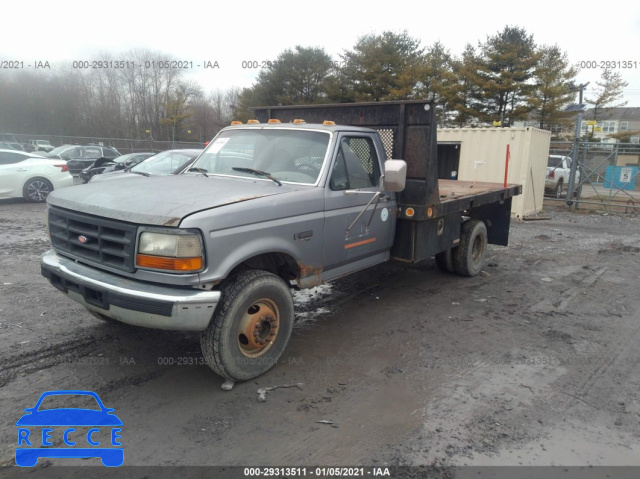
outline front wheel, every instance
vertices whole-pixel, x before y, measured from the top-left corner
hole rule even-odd
[[[462,224],[460,242],[454,252],[453,258],[455,271],[458,275],[467,276],[471,277],[477,275],[481,271],[483,264],[488,242],[487,230],[485,224],[481,220],[471,219]]]
[[[293,327],[294,311],[292,296],[288,286],[280,277],[264,271],[242,271],[221,285],[221,300],[208,327],[201,335],[201,346],[203,355],[208,365],[219,375],[234,381],[245,381],[261,375],[275,365],[286,347]]]

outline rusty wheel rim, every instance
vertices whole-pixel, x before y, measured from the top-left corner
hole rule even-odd
[[[480,261],[483,256],[486,247],[484,239],[481,235],[477,235],[474,240],[472,248],[472,260],[475,265]]]
[[[277,305],[271,300],[263,298],[252,303],[244,313],[238,329],[237,340],[239,349],[244,356],[251,358],[256,358],[262,356],[271,348],[277,337],[279,326],[279,311]]]

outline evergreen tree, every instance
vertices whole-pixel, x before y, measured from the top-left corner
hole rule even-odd
[[[509,126],[516,120],[525,119],[531,108],[527,101],[534,87],[531,82],[540,55],[536,51],[536,46],[532,35],[528,35],[524,28],[506,26],[502,32],[490,37],[483,43],[479,44],[481,55],[481,60],[479,72],[479,86],[483,91],[484,107],[479,116],[485,121],[501,121],[502,126]]]
[[[575,101],[575,92],[570,89],[578,72],[577,67],[571,66],[566,53],[561,51],[557,45],[541,47],[539,51],[540,58],[535,70],[536,89],[532,93],[529,102],[534,109],[535,116],[539,123],[540,128],[550,129],[552,124],[565,124],[569,119],[563,108]]]
[[[441,42],[436,41],[432,46],[428,48],[421,73],[421,81],[422,85],[420,89],[424,96],[434,101],[436,108],[437,119],[440,125],[444,125],[445,120],[448,118],[447,111],[452,110],[455,102],[456,94],[455,88],[457,81],[456,74],[454,73],[453,60],[449,50],[445,48]]]
[[[327,100],[326,87],[326,81],[333,68],[331,57],[321,48],[306,47],[296,46],[294,50],[289,49],[280,54],[275,61],[260,72],[256,82],[252,88],[243,90],[241,102],[245,107],[250,106],[285,105],[318,103]]]
[[[354,101],[375,101],[410,98],[416,94],[416,87],[419,81],[419,74],[423,61],[422,56],[424,51],[420,47],[419,41],[409,36],[407,32],[397,33],[386,31],[379,35],[369,34],[361,37],[351,51],[346,51],[341,57],[344,64],[340,70],[340,75],[345,80],[344,92],[352,91]]]

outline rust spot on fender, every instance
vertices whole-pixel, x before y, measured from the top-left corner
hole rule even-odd
[[[172,218],[163,224],[165,225],[163,226],[176,226],[180,223],[181,219],[182,218]]]
[[[322,283],[322,274],[323,268],[310,266],[299,261],[297,262],[300,274],[297,279],[297,283],[298,287],[303,288],[310,288],[318,285]]]

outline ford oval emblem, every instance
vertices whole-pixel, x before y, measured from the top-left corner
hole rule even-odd
[[[89,241],[87,237],[82,235],[79,235],[78,238],[77,238],[80,243],[85,244]]]

